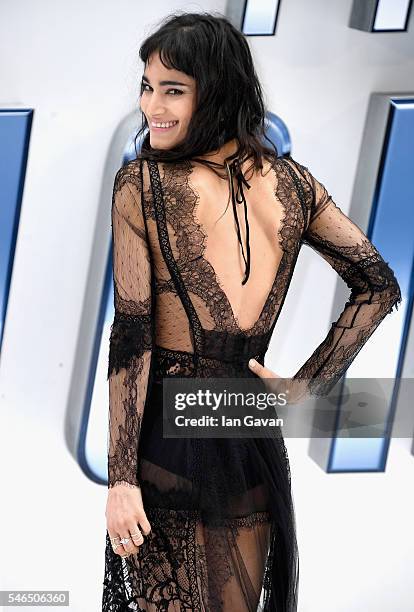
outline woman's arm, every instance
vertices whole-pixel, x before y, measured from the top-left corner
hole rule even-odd
[[[135,161],[127,164],[119,169],[115,177],[112,200],[112,214],[114,302],[115,312],[110,338],[108,373],[109,389],[108,475],[108,488],[121,484],[139,487],[137,473],[139,436],[148,387],[153,344],[152,319],[151,263],[144,215],[141,201],[142,185],[142,167]]]
[[[310,246],[322,256],[342,278],[351,290],[349,298],[337,321],[333,322],[326,337],[302,366],[294,375],[293,380],[307,379],[306,389],[310,395],[327,395],[349,366],[364,345],[382,321],[401,301],[400,287],[391,268],[360,228],[347,217],[334,202],[324,186],[303,166],[290,157],[286,160],[311,187],[312,198],[309,221],[302,238],[304,243]]]

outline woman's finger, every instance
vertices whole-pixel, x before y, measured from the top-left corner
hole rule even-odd
[[[138,527],[141,528],[142,535],[146,536],[151,532],[151,526],[147,518],[143,505],[141,489],[139,487],[138,491],[140,502],[138,511],[135,517],[134,517],[138,523]]]
[[[122,536],[120,535],[115,531],[111,529],[107,529],[111,544],[113,550],[115,554],[122,555],[126,554],[123,548],[123,546],[121,542]]]
[[[277,374],[265,366],[264,366],[255,360],[254,359],[250,359],[248,364],[250,368],[251,369],[262,378],[280,378]]]
[[[144,540],[144,536],[136,524],[135,528],[131,529],[131,537],[136,547],[138,547],[143,544]]]
[[[274,392],[278,391],[280,384],[283,380],[283,379],[270,369],[253,359],[250,359],[248,364],[251,370],[260,377],[263,381],[267,390]]]
[[[122,557],[128,556],[137,552],[138,548],[134,543],[128,530],[124,529],[120,529],[119,532],[108,531],[111,542],[112,548],[114,552]]]
[[[141,509],[138,516],[137,517],[137,521],[141,530],[142,534],[145,536],[149,535],[149,534],[151,530],[151,526],[146,516],[145,511]]]
[[[130,555],[134,554],[138,551],[138,547],[135,542],[135,541],[132,537],[131,532],[131,528],[128,530],[124,530],[127,534],[121,542],[123,545],[124,553],[122,554]],[[135,528],[133,526],[132,528],[132,533],[134,533],[133,529]]]

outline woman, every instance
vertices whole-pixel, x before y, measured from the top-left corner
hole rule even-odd
[[[223,17],[204,13],[172,15],[142,46],[139,54],[145,65],[141,89],[144,138],[140,154],[116,173],[112,205],[113,261],[115,315],[111,332],[108,373],[110,400],[106,561],[102,610],[114,612],[123,610],[292,611],[297,609],[298,557],[288,458],[282,435],[259,438],[163,438],[162,416],[163,380],[170,377],[241,377],[253,379],[277,379],[277,375],[264,366],[264,358],[291,280],[301,243],[317,250],[353,289],[341,315],[315,352],[288,382],[292,402],[329,392],[384,317],[401,301],[399,286],[390,268],[360,229],[338,209],[323,185],[306,168],[291,157],[279,158],[274,150],[263,145],[265,108],[246,39]]]

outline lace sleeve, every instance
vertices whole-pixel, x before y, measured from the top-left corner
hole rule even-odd
[[[151,264],[144,213],[141,201],[142,185],[142,166],[138,167],[134,161],[118,170],[114,182],[111,217],[112,221],[114,300],[115,313],[110,335],[109,360],[107,377],[109,384],[108,476],[108,488],[120,483],[139,487],[137,476],[138,452],[139,437],[148,386],[153,344],[152,316]]]
[[[307,190],[311,196],[309,220],[302,237],[303,242],[319,253],[341,277],[351,290],[349,297],[339,318],[333,323],[326,337],[296,373],[292,379],[307,379],[306,388],[309,395],[327,395],[345,372],[358,353],[382,321],[401,301],[400,287],[391,268],[360,228],[347,217],[334,202],[322,183],[315,179],[306,167],[289,158],[289,163],[293,164],[311,188]]]

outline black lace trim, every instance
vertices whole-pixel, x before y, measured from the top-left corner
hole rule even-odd
[[[131,365],[132,357],[141,357],[146,350],[151,350],[152,342],[151,315],[139,315],[135,316],[116,311],[111,328],[107,380],[112,372],[118,373],[121,368],[127,368]]]
[[[161,181],[157,162],[148,161],[148,163],[153,190],[159,241],[161,249],[172,279],[191,323],[191,331],[193,339],[193,345],[196,361],[199,353],[202,353],[204,344],[204,337],[203,328],[201,324],[196,311],[188,295],[187,289],[180,273],[171,248],[166,224],[165,209],[163,203],[163,195]]]

